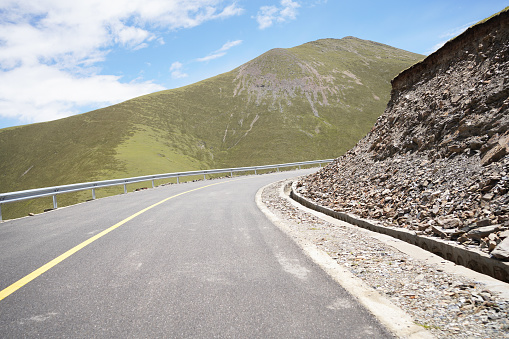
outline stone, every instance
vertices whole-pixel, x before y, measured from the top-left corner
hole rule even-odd
[[[500,138],[498,141],[499,145],[506,148],[507,151],[509,148],[509,131],[502,136]]]
[[[417,226],[417,227],[419,231],[423,231],[427,229],[429,226],[429,225],[425,223],[419,222]]]
[[[479,150],[482,146],[483,143],[479,140],[478,139],[474,139],[469,142],[469,147],[473,150]]]
[[[505,231],[500,232],[498,236],[499,236],[500,239],[504,239],[509,237],[509,230],[505,230]]]
[[[489,218],[485,218],[480,220],[479,219],[476,223],[476,226],[480,227],[487,226],[491,225],[491,220]]]
[[[509,260],[509,238],[505,238],[501,243],[497,245],[495,249],[491,252],[491,255],[496,258],[503,260]]]
[[[481,165],[485,166],[493,162],[495,162],[499,160],[507,154],[507,149],[499,144],[497,144],[485,154],[481,160]]]
[[[459,100],[463,97],[460,95],[455,95],[451,100],[452,103],[455,104],[459,101],[461,101]]]
[[[448,151],[454,153],[460,153],[464,151],[466,147],[462,145],[452,145],[448,146]]]
[[[460,237],[459,236],[457,240],[458,242],[463,244],[464,243],[471,240],[467,236],[465,232],[464,235],[463,233]]]
[[[434,234],[435,234],[441,237],[442,238],[446,239],[450,238],[452,234],[454,234],[455,230],[445,229],[439,226],[432,225],[431,227]]]
[[[505,223],[503,222],[509,221],[509,215],[500,215],[497,217],[498,223]]]
[[[496,232],[500,230],[500,225],[490,225],[492,226],[487,226],[474,229],[468,232],[467,235],[470,238],[479,240],[482,238],[489,236],[491,233]]]
[[[481,249],[488,248],[488,244],[489,240],[486,238],[484,238],[480,240],[480,244],[479,246]]]
[[[494,194],[492,193],[485,193],[487,194],[483,195],[482,199],[488,201],[492,200],[494,198]]]
[[[461,226],[461,220],[457,218],[453,217],[440,217],[438,218],[437,219],[437,223],[441,226],[446,229],[456,228],[460,226]]]
[[[491,233],[490,235],[489,233],[488,239],[491,241],[497,241],[499,238],[496,233]]]
[[[439,236],[444,238],[445,236],[446,238],[446,235],[442,228],[440,226],[432,225],[431,227],[434,234],[438,235]]]

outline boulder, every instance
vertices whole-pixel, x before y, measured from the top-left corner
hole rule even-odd
[[[495,162],[499,160],[504,157],[507,153],[506,147],[503,146],[499,144],[497,144],[491,149],[482,157],[481,162],[482,165],[485,166],[493,162]]]
[[[460,227],[461,225],[461,220],[457,218],[448,216],[446,217],[441,217],[437,218],[437,223],[441,226],[446,229],[450,229]]]
[[[490,225],[492,226],[487,226],[474,229],[468,232],[467,235],[470,238],[479,240],[490,235],[492,233],[499,231],[501,226],[499,225]]]
[[[505,238],[501,243],[497,245],[495,249],[491,252],[491,255],[496,258],[503,260],[509,260],[509,238]]]

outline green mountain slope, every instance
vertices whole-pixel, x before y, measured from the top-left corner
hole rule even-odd
[[[350,148],[367,133],[385,107],[389,99],[392,79],[401,71],[424,57],[371,41],[348,37],[341,39],[323,39],[288,49],[274,49],[230,72],[181,88],[163,91],[140,97],[99,110],[55,121],[0,130],[0,192],[120,177],[199,169],[276,163],[337,157]],[[23,215],[30,211],[36,213],[52,205],[46,201],[28,201],[3,207],[4,218]],[[86,193],[59,198],[59,205],[69,204],[88,197]]]

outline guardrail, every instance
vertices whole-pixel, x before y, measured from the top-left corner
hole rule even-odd
[[[179,178],[182,177],[201,175],[206,179],[206,175],[214,174],[229,173],[233,178],[233,173],[254,171],[256,175],[258,170],[275,169],[279,170],[285,167],[299,167],[307,165],[320,164],[320,168],[323,163],[328,163],[335,159],[328,159],[324,160],[319,160],[280,164],[259,166],[219,169],[217,169],[170,173],[135,177],[73,184],[35,189],[4,193],[0,193],[0,222],[2,219],[1,208],[2,204],[19,201],[44,197],[53,196],[53,208],[57,209],[57,195],[60,194],[88,190],[92,190],[92,199],[96,200],[95,189],[100,188],[124,185],[124,193],[127,193],[127,184],[138,183],[138,182],[151,181],[154,188],[154,180],[173,178],[177,178],[177,183],[179,183]]]

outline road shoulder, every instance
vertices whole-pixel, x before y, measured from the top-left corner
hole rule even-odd
[[[368,286],[363,281],[352,274],[344,267],[339,264],[326,253],[293,228],[290,222],[273,213],[264,203],[262,199],[262,191],[271,185],[268,185],[258,191],[256,198],[256,202],[261,211],[268,217],[271,222],[293,239],[301,248],[305,254],[321,267],[324,271],[336,281],[351,294],[365,307],[390,331],[398,337],[403,338],[433,338],[433,335],[422,327],[415,324],[410,316],[405,312],[393,304],[387,299]]]
[[[509,307],[507,284],[448,262],[441,258],[419,248],[396,239],[360,228],[332,218],[304,207],[289,198],[282,190],[283,184],[279,182],[260,189],[256,198],[258,206],[272,222],[292,238],[303,250],[333,278],[350,292],[390,330],[399,337],[410,338],[422,338],[450,336],[461,337],[509,337],[509,329],[507,321],[507,311]]]

